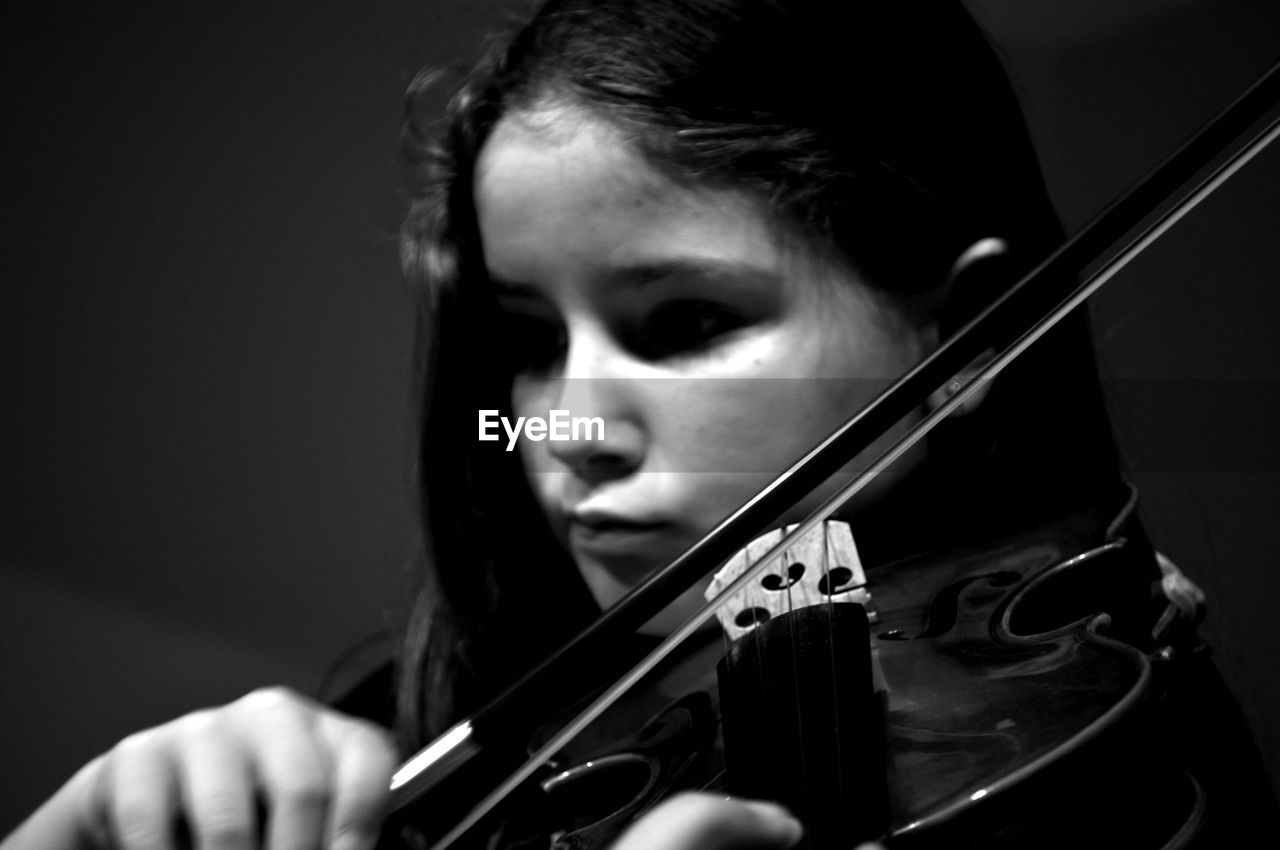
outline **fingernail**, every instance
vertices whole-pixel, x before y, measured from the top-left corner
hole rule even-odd
[[[803,836],[804,830],[800,821],[791,814],[789,810],[779,804],[767,801],[743,801],[746,806],[756,813],[766,827],[775,834],[779,842],[785,841],[787,847],[798,843]]]

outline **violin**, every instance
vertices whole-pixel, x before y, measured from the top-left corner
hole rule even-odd
[[[1070,816],[1056,820],[1054,832],[1035,832],[1047,806],[1116,813],[1124,790],[1125,823],[1143,825],[1144,835],[1112,833],[1117,840],[1177,846],[1191,837],[1205,802],[1194,778],[1164,770],[1158,742],[1122,722],[1160,695],[1161,665],[1176,654],[1176,638],[1142,632],[1131,615],[1155,560],[1145,543],[1124,534],[1132,506],[1103,521],[1075,519],[982,548],[898,564],[854,587],[834,579],[839,564],[825,563],[824,603],[760,617],[749,608],[724,609],[749,588],[784,590],[794,584],[787,554],[823,526],[843,504],[1171,226],[1280,133],[1280,120],[1273,121],[1170,207],[1161,203],[1280,100],[1278,65],[1182,149],[810,453],[673,563],[652,576],[575,639],[492,702],[407,761],[393,778],[393,805],[405,811],[466,813],[456,822],[439,827],[437,847],[448,847],[520,815],[503,814],[509,800],[531,806],[586,779],[603,811],[551,831],[564,846],[601,846],[663,793],[683,787],[720,788],[783,800],[802,810],[813,847],[835,847],[878,836],[899,847],[931,842],[944,830],[949,846],[1066,846],[1088,836]],[[999,352],[981,371],[855,479],[740,572],[725,578],[713,601],[582,706],[563,706],[590,648],[632,633],[696,581],[736,556],[793,503],[817,487],[989,348]],[[686,677],[688,658],[715,652],[697,638],[717,615],[747,629],[719,663],[718,684],[692,688],[617,736],[622,700],[633,690],[664,694],[653,682]],[[833,657],[832,634],[853,667],[816,686],[842,708],[834,724],[808,724],[840,735],[794,746],[772,732],[805,735],[806,723],[775,720],[797,688],[822,681],[815,673]],[[761,787],[733,741],[750,741],[753,754],[772,738],[778,745],[759,762],[787,761],[792,753],[836,753],[825,770],[851,782],[798,781],[792,771],[767,770]],[[804,656],[776,680],[752,678],[768,655]],[[1115,753],[1100,773],[1080,755],[1086,743]],[[1116,599],[1096,592],[1101,571],[1118,587]],[[1166,210],[1117,249],[1112,246],[1158,209]],[[1079,270],[1092,266],[1108,250],[1100,270],[1078,284]],[[596,782],[605,769],[631,777],[625,781]],[[863,601],[835,598],[854,590],[867,591]]]
[[[1077,805],[1090,811],[1089,830],[1106,816],[1123,826],[1108,833],[1142,845],[1176,846],[1175,837],[1193,833],[1205,804],[1194,777],[1168,768],[1157,741],[1134,720],[1156,689],[1157,667],[1172,655],[1140,650],[1153,645],[1153,635],[1143,634],[1152,554],[1133,522],[1136,492],[1114,517],[1078,514],[1047,527],[985,545],[915,557],[863,573],[847,524],[832,521],[786,546],[780,568],[763,572],[717,613],[730,645],[705,635],[686,644],[672,662],[558,751],[534,783],[505,804],[500,846],[605,847],[639,814],[677,790],[713,790],[781,801],[806,823],[807,847],[848,847],[859,841],[892,834],[895,846],[926,846],[941,835],[950,846],[1066,846],[1088,838],[1086,831],[1065,830],[1050,808]],[[777,529],[760,537],[721,570],[707,593],[713,596],[785,535]],[[1103,738],[1116,766],[1099,779],[1084,752]]]

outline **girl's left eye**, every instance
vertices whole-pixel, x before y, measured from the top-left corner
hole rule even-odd
[[[657,359],[696,351],[707,346],[720,337],[744,326],[748,322],[741,314],[723,305],[708,301],[682,300],[661,305],[647,315],[635,335],[635,347],[642,356]]]
[[[504,342],[502,349],[509,367],[517,373],[544,371],[552,367],[559,358],[563,357],[567,344],[565,328],[558,320],[533,314],[507,313],[499,325],[500,335]]]

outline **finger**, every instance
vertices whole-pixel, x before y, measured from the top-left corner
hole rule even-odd
[[[177,770],[180,778],[181,796],[192,843],[197,850],[246,850],[257,847],[259,826],[255,808],[254,775],[248,756],[213,712],[201,712],[182,719],[174,731],[178,746]]]
[[[616,844],[614,850],[645,850],[656,847],[672,850],[779,850],[794,846],[804,834],[801,824],[782,806],[768,802],[718,798],[703,794],[682,794],[665,802],[638,820]]]
[[[95,777],[90,808],[95,812],[85,820],[94,824],[90,831],[107,846],[130,850],[173,850],[178,780],[172,763],[159,736],[153,733],[141,733],[122,740],[106,757]],[[103,826],[108,836],[101,835]]]
[[[321,736],[328,742],[332,759],[331,794],[328,825],[325,833],[330,850],[370,850],[376,843],[390,801],[390,779],[396,765],[396,753],[387,734],[372,725],[332,715],[321,717],[319,727]]]
[[[330,764],[314,729],[317,707],[282,689],[270,689],[255,692],[236,703],[236,723],[250,741],[259,782],[265,794],[268,811],[265,833],[269,850],[312,850],[320,846],[329,804]]]

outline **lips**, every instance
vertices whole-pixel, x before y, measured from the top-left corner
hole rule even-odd
[[[600,555],[625,556],[641,556],[652,553],[662,539],[668,534],[672,527],[669,522],[640,520],[599,512],[576,512],[570,517],[569,530],[570,542],[574,549]]]

